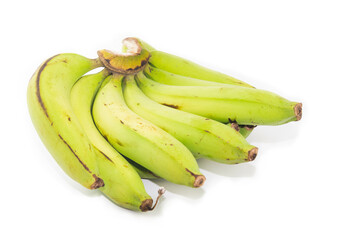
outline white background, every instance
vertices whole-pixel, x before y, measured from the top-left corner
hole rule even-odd
[[[1,56],[1,156],[0,239],[207,239],[211,237],[225,239],[359,239],[360,207],[359,183],[360,179],[359,135],[360,27],[359,1],[322,1],[318,0],[288,1],[139,1],[4,1],[0,4],[1,40],[0,50]],[[259,147],[259,154],[255,162],[234,166],[222,165],[204,159],[198,162],[208,180],[201,189],[192,189],[161,181],[145,182],[148,193],[155,198],[158,186],[165,186],[167,191],[156,210],[146,213],[132,212],[116,206],[97,191],[86,190],[66,176],[47,151],[38,137],[29,118],[26,102],[26,87],[31,76],[40,63],[57,53],[74,52],[95,59],[97,49],[121,50],[121,39],[130,36],[135,36],[143,39],[158,49],[175,54],[236,77],[260,88],[275,92],[289,99],[303,102],[303,120],[276,127],[258,127],[248,139],[254,145]]]

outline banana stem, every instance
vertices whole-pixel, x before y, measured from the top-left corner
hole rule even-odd
[[[153,200],[151,199],[147,199],[141,204],[140,209],[142,212],[151,211],[156,207],[158,203],[160,198],[165,192],[166,191],[164,187],[160,187],[158,191],[158,196],[154,205],[155,206],[152,206]]]
[[[122,44],[123,42],[123,45],[126,50],[127,51],[121,54],[125,56],[139,55],[141,53],[142,49],[138,40],[137,39],[132,37],[128,37],[128,38],[123,39]]]
[[[101,60],[99,59],[101,58],[94,58],[96,59],[92,59],[93,63],[92,62],[93,66],[94,69],[100,67],[104,67],[104,66]]]
[[[164,187],[160,187],[158,191],[158,196],[155,203],[153,207],[150,208],[152,209],[149,209],[150,211],[154,209],[157,205],[160,198],[165,192],[166,191]]]

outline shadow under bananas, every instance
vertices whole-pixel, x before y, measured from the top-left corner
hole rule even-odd
[[[167,181],[163,179],[152,179],[150,180],[145,180],[144,183],[146,188],[148,192],[157,192],[156,186],[158,188],[159,186],[164,187],[167,191],[177,195],[180,195],[187,198],[192,199],[197,199],[201,198],[204,194],[204,189],[200,187],[201,188],[193,188],[186,186],[180,185],[173,183]],[[146,184],[146,181],[148,181],[153,183],[155,183],[150,185]],[[165,192],[164,197],[166,194]],[[155,189],[150,189],[153,188]]]
[[[66,175],[64,177],[69,184],[75,189],[88,197],[98,197],[102,195],[101,191],[97,190],[91,190],[86,188],[73,180]],[[63,174],[62,171],[61,174]]]
[[[288,124],[276,126],[257,126],[247,139],[250,143],[256,146],[257,146],[258,143],[273,143],[289,141],[299,138],[298,137],[300,129],[299,126],[294,126],[296,125],[292,123],[288,123]],[[261,149],[259,146],[259,152],[261,155]]]
[[[208,159],[202,158],[201,158],[197,160],[199,165],[200,169],[203,169],[214,174],[229,177],[253,177],[255,174],[256,170],[255,166],[251,163],[231,164],[224,164],[213,161]]]

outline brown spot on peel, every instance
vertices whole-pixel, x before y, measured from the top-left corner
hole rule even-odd
[[[256,127],[258,126],[256,125],[237,125],[239,126],[239,130],[242,128],[246,129],[247,131],[251,131],[252,130]]]
[[[239,131],[240,129],[239,125],[235,122],[232,122],[231,125],[231,129],[232,127],[235,131]]]
[[[176,109],[179,109],[179,106],[170,104],[162,103],[162,105]]]
[[[119,146],[123,146],[123,144],[117,139],[116,138],[116,142]]]
[[[237,123],[236,120],[231,120],[233,119],[228,118],[229,123]]]
[[[99,152],[108,160],[113,163],[114,163],[107,155],[98,149]]]
[[[193,177],[194,175],[195,180],[193,185],[195,188],[200,187],[203,185],[206,179],[206,177],[202,175],[195,174],[188,169],[186,167],[185,170],[191,174]]]
[[[248,152],[248,157],[247,161],[253,161],[256,157],[258,153],[258,149],[259,148],[255,147],[249,151]]]
[[[242,125],[239,127],[244,128],[249,131],[254,129],[257,125]]]
[[[294,114],[295,112],[296,120],[299,121],[302,117],[302,103],[297,103],[294,107]]]
[[[96,189],[104,186],[105,185],[102,179],[98,177],[94,174],[92,176],[94,177],[95,181],[91,186],[90,188],[92,189]]]

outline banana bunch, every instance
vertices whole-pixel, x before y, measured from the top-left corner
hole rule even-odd
[[[45,146],[63,170],[74,180],[89,189],[98,189],[119,206],[136,211],[148,211],[154,209],[166,189],[160,188],[155,203],[147,193],[141,179],[161,178],[174,183],[196,188],[201,187],[206,179],[199,169],[196,158],[204,158],[226,164],[234,164],[252,161],[257,157],[258,148],[247,142],[246,138],[257,125],[277,125],[300,120],[302,113],[302,103],[293,102],[271,92],[257,89],[247,83],[173,55],[156,50],[147,43],[135,38],[126,38],[123,42],[123,53],[115,53],[108,50],[99,50],[97,59],[91,59],[75,54],[60,54],[52,57],[40,65],[29,82],[27,98],[30,115],[37,132]],[[103,68],[95,74],[87,73],[97,68]]]

